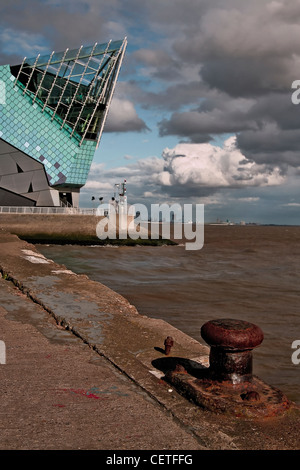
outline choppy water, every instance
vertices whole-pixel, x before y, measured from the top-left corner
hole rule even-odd
[[[92,279],[100,282],[120,293],[136,306],[141,314],[163,319],[201,342],[200,329],[203,323],[214,318],[229,318],[243,319],[259,325],[264,332],[265,338],[261,346],[254,350],[254,373],[282,390],[293,400],[300,404],[300,366],[292,363],[292,342],[300,339],[300,227],[210,226],[205,229],[204,249],[196,251],[187,251],[184,246],[144,247],[94,247],[72,246],[38,246],[39,250],[46,256],[78,273],[85,273]]]

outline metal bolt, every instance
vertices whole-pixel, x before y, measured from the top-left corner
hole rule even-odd
[[[242,320],[226,319],[219,319],[210,321],[204,324],[201,329],[201,336],[210,346],[210,360],[209,375],[211,379],[220,382],[228,381],[232,384],[238,384],[244,382],[251,382],[252,378],[252,350],[256,347],[260,345],[264,337],[262,330],[257,326]]]
[[[165,350],[165,354],[168,355],[170,354],[171,347],[173,346],[174,342],[172,337],[168,336],[165,340],[164,342]]]

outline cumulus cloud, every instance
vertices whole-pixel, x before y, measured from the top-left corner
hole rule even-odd
[[[114,185],[125,178],[130,191],[131,198],[136,199],[142,197],[155,199],[160,201],[166,200],[170,197],[182,199],[190,197],[201,198],[207,202],[210,196],[224,189],[243,189],[257,187],[276,186],[286,180],[279,167],[275,167],[262,164],[257,164],[246,159],[236,146],[235,138],[233,137],[227,140],[221,148],[210,144],[192,144],[188,143],[176,145],[173,149],[165,148],[161,158],[155,157],[143,159],[129,165],[107,170],[102,166],[92,166],[88,182],[83,191],[98,189],[109,195],[113,194]],[[244,202],[258,201],[257,196],[244,197]]]
[[[166,149],[163,154],[164,162],[164,170],[160,177],[163,185],[168,186],[183,185],[195,188],[200,187],[219,188],[230,187],[235,188],[249,186],[256,186],[277,185],[282,183],[284,179],[279,167],[270,167],[266,165],[257,164],[246,159],[236,146],[236,139],[232,137],[225,142],[223,147],[219,147],[208,144],[179,144],[173,149]]]

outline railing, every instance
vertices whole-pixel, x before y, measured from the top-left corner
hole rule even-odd
[[[80,215],[96,215],[97,208],[85,208],[63,207],[28,207],[6,206],[0,206],[0,213],[19,214],[57,214]]]

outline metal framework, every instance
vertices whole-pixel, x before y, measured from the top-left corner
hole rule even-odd
[[[63,96],[65,92],[70,81],[70,77],[71,77],[77,61],[79,57],[83,46],[81,46],[78,51],[76,58],[72,64],[70,73],[66,81],[61,93],[56,107],[52,116],[52,120],[53,120],[61,103],[62,99]],[[69,108],[70,110],[70,107]],[[69,110],[68,111],[69,113]],[[63,125],[62,126],[63,128]]]
[[[50,113],[52,120],[59,122],[61,129],[66,129],[72,137],[76,138],[80,147],[85,139],[95,140],[98,147],[125,52],[127,44],[127,37],[122,41],[118,41],[101,44],[96,43],[92,46],[88,47],[81,46],[78,50],[66,50],[60,53],[53,52],[48,56],[41,57],[40,53],[35,59],[29,59],[25,57],[17,72],[14,86],[19,86],[23,93],[31,97],[32,104],[36,103],[41,106],[41,111]]]
[[[45,109],[48,103],[48,101],[50,97],[54,87],[56,84],[56,82],[65,59],[65,57],[69,49],[67,48],[64,53],[64,55],[62,61],[59,66],[57,70],[56,76],[55,77],[49,90],[48,96],[46,98],[45,103],[42,110],[44,112]]]
[[[98,69],[94,71],[96,72],[90,86],[84,102],[79,114],[78,115],[74,128],[71,134],[72,136],[78,124],[84,109],[91,96],[92,91],[98,76],[103,66],[103,62],[108,50],[111,43],[111,41],[109,41],[109,42],[101,60],[100,61],[98,68]],[[85,133],[84,136],[80,143],[81,146],[83,140],[85,136]],[[93,118],[94,116],[94,112],[92,117]]]
[[[49,60],[42,76],[42,78],[39,85],[37,89],[37,91],[33,99],[33,105],[39,93],[43,82],[45,77],[50,64],[54,53],[54,51],[50,54]]]

